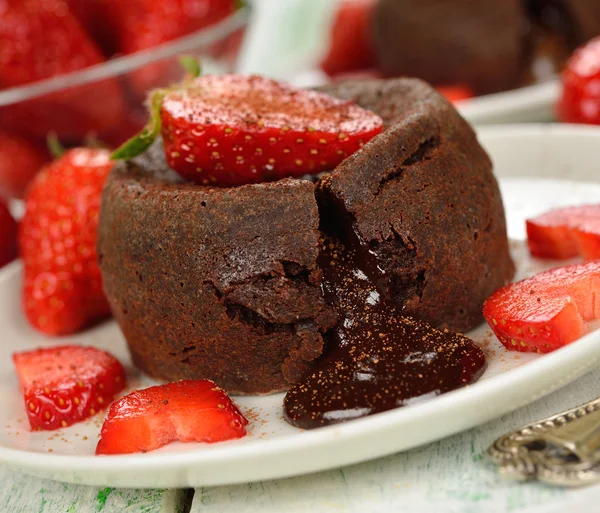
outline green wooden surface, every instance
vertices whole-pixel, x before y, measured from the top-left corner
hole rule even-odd
[[[0,466],[0,513],[169,513],[183,513],[187,494],[185,490],[152,490],[130,489],[96,488],[55,482],[28,476]]]

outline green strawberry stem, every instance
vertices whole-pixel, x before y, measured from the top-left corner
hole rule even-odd
[[[178,58],[180,65],[187,71],[188,75],[192,78],[196,78],[200,76],[201,72],[201,66],[199,61],[196,57],[188,55],[183,55]]]
[[[160,133],[161,129],[161,124],[160,113],[162,102],[166,94],[167,90],[157,90],[151,94],[149,105],[150,115],[148,122],[141,132],[128,140],[113,152],[111,156],[111,160],[125,160],[130,159],[144,152],[154,141]]]
[[[60,158],[66,151],[59,139],[56,132],[52,131],[47,134],[46,142],[49,151],[52,156],[56,159]]]
[[[142,153],[151,146],[160,133],[161,129],[161,122],[160,113],[163,100],[167,93],[182,86],[178,84],[168,88],[158,89],[151,93],[149,97],[149,119],[142,131],[125,142],[111,154],[111,160],[128,160]],[[184,55],[178,58],[179,62],[187,73],[183,83],[184,86],[188,82],[200,76],[201,72],[201,66],[199,61],[194,56]]]

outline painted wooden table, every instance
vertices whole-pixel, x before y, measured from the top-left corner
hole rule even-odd
[[[555,393],[523,409],[475,429],[409,452],[341,469],[288,479],[227,487],[201,488],[194,490],[135,490],[99,489],[53,482],[31,477],[0,467],[0,513],[230,513],[298,513],[308,511],[320,513],[489,513],[557,513],[567,509],[574,513],[581,511],[600,512],[600,486],[574,490],[565,490],[532,483],[519,484],[503,480],[484,456],[484,451],[495,438],[507,431],[600,396],[600,369]]]

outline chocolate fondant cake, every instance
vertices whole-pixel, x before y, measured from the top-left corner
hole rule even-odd
[[[158,141],[146,154],[126,163],[120,163],[109,178],[104,191],[99,236],[99,256],[105,290],[115,317],[127,340],[134,362],[148,374],[163,379],[211,378],[232,393],[266,393],[285,389],[305,371],[309,362],[321,355],[323,348],[322,333],[335,323],[335,314],[326,306],[320,289],[321,273],[317,266],[319,235],[319,220],[312,182],[291,180],[226,189],[214,189],[185,183],[167,166]]]
[[[299,178],[233,188],[210,188],[184,183],[166,164],[159,142],[142,156],[118,165],[107,181],[103,196],[99,234],[99,258],[107,296],[137,365],[152,376],[169,379],[210,378],[233,393],[266,393],[289,388],[321,354],[339,315],[323,295],[321,266],[328,265],[318,256],[325,233],[335,233],[382,294],[392,299],[399,311],[438,326],[465,331],[480,322],[483,299],[511,278],[514,268],[509,256],[503,207],[490,162],[469,126],[446,101],[425,83],[410,78],[390,81],[371,81],[353,85],[352,99],[386,117],[388,129],[342,163],[335,171],[316,182]]]
[[[385,74],[393,76],[404,75],[415,76],[438,85],[467,83],[480,95],[517,86],[526,63],[524,41],[524,9],[522,0],[503,0],[499,1],[479,0],[379,0],[376,6],[373,19],[373,41],[380,68]]]
[[[386,76],[415,76],[438,85],[469,85],[476,94],[492,93],[551,78],[559,71],[570,54],[577,46],[600,34],[600,2],[592,0],[380,0],[376,4],[372,21],[372,38],[378,66]]]
[[[529,5],[534,9],[534,16],[540,23],[549,28],[557,28],[559,31],[566,32],[571,46],[576,46],[600,34],[600,3],[596,0],[529,0]]]

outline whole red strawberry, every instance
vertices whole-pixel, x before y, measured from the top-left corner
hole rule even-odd
[[[118,360],[108,353],[92,347],[70,346],[60,346],[17,353],[13,355],[13,360],[24,395],[25,406],[32,430],[52,430],[68,426],[92,416],[109,405],[117,393],[122,390],[125,384],[125,372]]]
[[[104,62],[105,58],[73,14],[64,0],[3,0],[0,7],[0,89],[15,87],[78,70]],[[13,128],[40,137],[45,137],[48,131],[55,130],[62,139],[75,140],[82,138],[89,131],[102,132],[117,124],[124,105],[124,99],[117,79],[107,79],[102,81],[71,88],[8,106],[0,107],[0,122],[3,127]]]
[[[103,18],[102,13],[102,0],[66,0],[72,13],[78,20],[86,31],[92,38],[103,50],[111,47],[111,41],[112,37],[108,30],[106,22]],[[108,51],[104,54],[108,56],[113,52]]]
[[[129,54],[153,47],[199,30],[222,20],[234,12],[238,4],[238,0],[118,0],[99,0],[103,22],[112,35],[113,48],[108,49],[121,54]],[[150,89],[166,85],[180,77],[180,69],[176,63],[171,60],[147,65],[129,75],[128,80],[136,93],[144,98]]]
[[[153,119],[147,130],[137,138],[127,143],[114,154],[113,158],[127,158],[142,151],[161,130],[167,159],[170,166],[186,179],[197,183],[230,186],[304,175],[333,169],[344,159],[358,150],[373,137],[381,132],[383,123],[380,117],[355,105],[315,91],[299,89],[285,83],[257,76],[229,75],[207,75],[155,94],[153,98]]]
[[[47,158],[46,154],[39,145],[21,136],[0,130],[0,196],[7,197],[22,198],[26,188],[29,183],[42,167]]]
[[[96,450],[96,454],[121,454],[150,451],[175,441],[211,443],[238,438],[245,436],[248,422],[225,392],[209,380],[186,380],[135,391],[112,404],[101,430],[101,437]]]
[[[116,51],[127,54],[150,48],[208,26],[225,18],[236,10],[238,4],[238,0],[164,0],[160,1],[152,0],[95,0],[101,4],[104,18],[109,25],[115,37]]]
[[[17,255],[17,224],[10,212],[6,203],[0,198],[0,268],[15,259]]]
[[[575,123],[600,124],[600,37],[592,40],[574,52],[572,56],[567,63],[562,75],[562,94],[557,106],[557,113],[560,120],[564,122]]]
[[[101,194],[104,182],[113,165],[108,150],[79,148],[69,151],[40,172],[31,185],[26,196],[26,211],[20,226],[19,245],[24,267],[23,309],[30,323],[39,330],[50,335],[64,335],[73,333],[109,315],[109,307],[103,293],[100,272],[97,261],[96,243]]]
[[[331,39],[328,51],[321,64],[321,68],[329,75],[335,75],[351,71],[371,68],[375,62],[374,52],[371,41],[370,32],[371,19],[376,0],[342,0],[335,16],[331,33]]]

